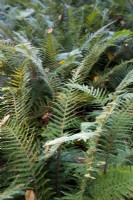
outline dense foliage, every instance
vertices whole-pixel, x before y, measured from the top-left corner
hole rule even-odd
[[[1,200],[6,200],[10,199],[19,200],[23,199],[30,200],[48,200],[52,199],[77,200],[128,200],[133,198],[133,171],[132,167],[133,161],[132,143],[133,137],[133,2],[129,0],[93,0],[29,0],[3,0],[0,4],[0,118],[1,146],[1,192],[0,196]]]

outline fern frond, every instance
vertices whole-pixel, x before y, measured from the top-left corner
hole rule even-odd
[[[26,119],[28,117],[32,103],[29,97],[30,96],[30,92],[29,88],[26,92],[26,89],[23,95],[21,92],[18,96],[17,90],[13,88],[6,88],[2,91],[5,93],[1,96],[3,96],[1,100],[1,105],[3,112],[5,115],[9,114],[13,116],[19,121],[21,121],[21,119]],[[20,97],[21,95],[21,99]]]
[[[100,25],[100,22],[97,26],[97,22],[98,20],[99,22],[102,21],[102,17],[99,11],[97,10],[94,11],[87,16],[87,26],[90,32],[93,30],[94,31],[98,29],[98,28],[96,27]]]
[[[104,82],[106,87],[107,85],[107,87],[112,89],[116,89],[116,88],[127,74],[128,74],[129,71],[132,70],[132,64],[133,60],[131,58],[131,60],[123,62],[122,62],[118,65],[115,66],[107,72],[102,74],[103,75],[97,77],[99,78],[92,84],[95,86],[103,85]]]
[[[127,92],[129,91],[130,93],[130,89],[132,92],[133,80],[133,70],[131,70],[121,82],[116,89],[116,91],[117,93],[124,92],[124,91]]]
[[[80,43],[80,38],[83,26],[85,13],[84,14],[84,9],[78,8],[80,9],[75,9],[72,7],[70,7],[66,9],[66,16],[64,17],[63,26],[63,34],[65,34],[65,37],[62,38],[62,43],[64,44],[65,42],[65,46],[64,46],[66,51],[70,51],[76,48],[78,48],[78,47]]]
[[[10,38],[13,39],[13,36],[11,32],[7,26],[0,20],[0,33],[2,36],[1,40],[2,39],[6,38],[5,37],[5,33],[8,40]]]
[[[22,64],[28,67],[29,65],[30,67],[32,76],[34,77],[34,74],[36,74],[40,80],[44,82],[49,88],[51,90],[50,84],[48,80],[48,78],[42,66],[42,62],[38,56],[39,52],[38,49],[32,46],[31,45],[26,39],[22,44],[16,45],[12,45],[4,43],[6,42],[1,41],[0,44],[0,48],[6,52],[6,58],[8,63],[11,63],[11,67],[13,65],[21,66]]]
[[[13,186],[13,184],[3,192],[0,193],[0,196],[1,200],[13,199],[14,197],[21,196],[19,195],[24,193],[23,192],[21,189],[22,185]]]
[[[105,90],[97,88],[98,89],[92,88],[94,87],[89,88],[88,86],[76,84],[75,84],[71,85],[71,86],[78,90],[86,93],[91,97],[92,97],[92,102],[93,104],[93,99],[97,101],[95,102],[101,103],[99,104],[104,105],[107,98],[107,95]]]
[[[7,124],[1,127],[2,137],[2,149],[3,151],[8,153],[8,155],[10,151],[10,157],[9,159],[11,168],[10,170],[12,173],[11,177],[14,178],[17,176],[18,176],[17,183],[20,184],[25,184],[30,176],[32,176],[32,162],[34,162],[34,153],[35,148],[34,146],[32,147],[34,139],[34,137],[33,130],[29,130],[29,128],[24,124],[20,123],[19,125],[13,120],[9,120],[9,122],[7,122]],[[19,173],[21,173],[21,176],[19,176]],[[29,131],[31,132],[30,134],[29,136]],[[31,178],[34,179],[34,177]]]
[[[131,99],[127,99],[123,101],[117,102],[117,103],[112,111],[108,117],[103,123],[102,128],[103,131],[102,131],[98,146],[98,154],[100,154],[95,157],[99,158],[98,157],[103,161],[105,161],[104,172],[105,174],[107,170],[107,168],[109,163],[115,163],[115,157],[118,158],[117,163],[118,163],[119,158],[120,154],[119,153],[119,149],[124,151],[126,150],[126,146],[130,146],[128,147],[131,148],[131,135],[133,122],[133,118],[132,113],[133,104],[132,97]],[[120,162],[124,162],[122,159]]]
[[[39,161],[41,162],[37,163],[34,169],[35,176],[36,180],[34,180],[35,182],[36,191],[38,200],[42,200],[42,199],[46,200],[50,199],[49,200],[52,198],[53,194],[52,188],[49,186],[49,182],[52,181],[48,178],[47,177],[47,170],[45,166],[43,161]]]
[[[52,70],[56,68],[57,64],[56,57],[58,53],[60,48],[61,48],[58,42],[57,43],[57,39],[54,37],[53,33],[48,33],[46,37],[46,41],[44,43],[44,47],[42,49],[43,55],[44,53],[44,65],[50,70]]]
[[[98,40],[101,40],[108,32],[108,27],[112,25],[114,22],[112,22],[108,24],[99,29],[93,33],[90,34],[90,33],[85,36],[86,39],[82,47],[82,50],[90,50],[91,46],[90,44],[93,43],[91,44],[96,44]]]
[[[90,192],[92,196],[92,199],[99,200],[123,200],[127,197],[128,198],[132,198],[133,196],[133,187],[132,189],[133,181],[133,176],[132,169],[124,167],[116,167],[116,169],[110,168],[107,174],[103,176],[104,175],[99,176],[93,183],[95,184],[91,187],[90,188]]]
[[[94,65],[95,64],[96,64],[101,55],[108,47],[116,45],[115,44],[115,43],[126,38],[131,36],[133,34],[132,32],[127,30],[123,30],[116,33],[110,38],[111,37],[108,37],[99,41],[97,44],[93,46],[89,53],[82,62],[80,66],[78,68],[75,74],[74,73],[75,81],[77,78],[77,82],[80,83],[84,80]]]
[[[74,118],[74,112],[76,108],[76,99],[77,93],[73,88],[69,87],[64,87],[63,92],[58,95],[57,97],[57,101],[55,103],[54,101],[53,110],[53,116],[51,124],[48,125],[47,129],[50,129],[52,134],[54,134],[56,136],[62,136],[64,135],[66,130],[69,125],[70,121]]]
[[[44,166],[41,162],[37,162],[38,158],[38,154],[39,152],[36,147],[38,146],[35,142],[34,135],[34,129],[29,127],[27,123],[23,120],[25,122],[18,122],[12,119],[8,119],[10,120],[5,124],[1,126],[1,141],[2,151],[6,153],[7,154],[8,163],[7,167],[8,171],[8,180],[10,184],[10,181],[15,180],[15,185],[16,187],[21,184],[23,184],[22,190],[28,189],[29,188],[33,189],[38,199],[49,199],[51,195],[52,194],[51,189],[48,185],[46,188],[46,186],[50,180],[46,178],[46,171]],[[9,154],[10,156],[9,158],[8,156]]]

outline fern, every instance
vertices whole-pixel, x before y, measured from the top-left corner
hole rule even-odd
[[[48,199],[52,193],[49,186],[45,191],[44,186],[48,185],[49,179],[44,180],[46,176],[46,171],[44,167],[40,166],[41,162],[37,163],[38,156],[40,152],[37,148],[37,144],[35,141],[35,131],[33,127],[32,129],[33,124],[29,124],[30,122],[30,113],[32,102],[30,98],[29,75],[27,71],[27,66],[23,65],[21,67],[16,69],[15,73],[11,75],[11,80],[9,83],[9,87],[7,87],[2,90],[3,94],[3,98],[1,100],[2,114],[7,115],[2,121],[1,126],[1,138],[2,150],[6,156],[6,153],[11,157],[5,156],[4,158],[8,160],[7,167],[9,179],[8,177],[9,192],[10,190],[10,182],[15,180],[14,191],[11,195],[17,194],[15,188],[20,185],[23,184],[22,191],[23,191],[29,188],[33,190],[38,199]],[[6,196],[6,191],[2,194]],[[10,116],[7,122],[7,116]]]
[[[40,164],[36,163],[38,155],[38,151],[36,147],[37,147],[34,138],[34,129],[29,127],[24,118],[22,123],[20,121],[18,125],[18,121],[12,119],[12,115],[8,122],[1,127],[2,136],[1,141],[2,139],[1,145],[2,143],[2,151],[7,152],[5,153],[10,154],[10,156],[8,160],[8,167],[11,169],[8,171],[9,175],[9,183],[11,180],[15,180],[15,179],[17,175],[17,180],[15,181],[15,185],[23,184],[25,186],[21,189],[28,188],[29,188],[33,189],[38,199],[47,198],[45,199],[49,198],[50,192],[50,187],[45,190],[43,189],[49,180],[47,178],[44,182],[45,173],[46,173],[44,169],[42,173],[42,167],[40,167],[41,162]]]
[[[105,39],[101,39],[101,41],[99,41],[99,44],[94,45],[92,49],[90,50],[89,55],[87,55],[85,59],[83,61],[79,68],[79,70],[80,71],[76,72],[80,74],[80,80],[85,79],[85,75],[86,77],[94,65],[98,60],[99,59],[101,54],[109,47],[114,45],[117,40],[123,40],[123,39],[128,37],[133,34],[131,33],[133,32],[128,31],[124,30],[126,31],[116,32],[118,33],[114,34],[112,38],[108,37],[104,40]],[[104,41],[104,45],[103,42],[103,40]]]
[[[133,105],[131,100],[127,101],[130,105],[128,106],[125,101],[121,104],[122,108],[123,109],[119,109],[120,104],[116,105],[119,107],[116,107],[110,116],[108,120],[104,122],[103,128],[103,132],[100,140],[99,149],[101,160],[105,161],[106,165],[105,163],[104,173],[106,173],[107,167],[109,163],[115,163],[115,156],[118,160],[119,158],[119,156],[118,149],[125,150],[126,146],[130,146],[130,135],[132,127],[132,118],[129,113],[131,113],[132,107]],[[102,157],[104,154],[104,158]],[[128,128],[125,127],[129,126],[128,127]],[[127,143],[126,141],[127,139]],[[129,141],[129,145],[128,143]],[[101,145],[102,143],[102,147]]]
[[[90,68],[92,68],[100,56],[108,46],[112,45],[112,41],[115,41],[117,38],[117,36],[112,39],[109,39],[109,41],[101,46],[101,45],[94,46],[94,47],[91,51],[89,56],[86,56],[86,57],[73,75],[72,79],[66,84],[60,93],[56,95],[56,100],[53,105],[53,116],[51,121],[48,125],[46,129],[43,133],[43,137],[48,139],[54,136],[55,137],[62,137],[48,143],[46,143],[46,147],[52,144],[54,144],[46,155],[44,154],[41,159],[45,159],[49,158],[55,154],[56,150],[58,150],[57,155],[57,172],[56,170],[57,176],[57,184],[58,190],[56,187],[57,196],[58,194],[60,186],[61,187],[59,170],[60,172],[61,168],[61,153],[64,149],[60,150],[60,144],[65,143],[63,142],[71,140],[71,136],[69,136],[72,131],[69,131],[70,123],[71,125],[71,120],[76,117],[75,112],[78,107],[78,102],[79,100],[77,99],[78,93],[77,89],[75,86],[76,83],[81,82],[84,80],[85,70],[88,70],[87,65],[90,64]],[[104,92],[102,95],[102,89],[101,91],[95,90],[87,90],[88,94],[89,92],[93,98],[99,99],[103,97],[104,99]],[[98,126],[96,132],[96,133],[100,133],[102,129],[102,123],[101,125],[101,130]],[[97,141],[98,135],[96,134],[95,138],[94,136],[94,141]],[[72,135],[73,140],[76,136],[77,135]],[[125,37],[122,32],[121,38]],[[92,144],[92,146],[90,150],[94,148]],[[97,143],[93,145],[97,146],[96,145]],[[127,35],[129,34],[127,31]],[[93,56],[97,56],[97,58],[95,57]],[[83,86],[83,90],[85,90],[84,88]],[[94,60],[91,59],[93,58]],[[100,123],[100,118],[99,121]],[[68,135],[69,137],[67,138]]]
[[[32,172],[33,172],[32,169],[33,164],[32,163],[35,158],[34,157],[34,153],[31,151],[33,150],[33,146],[31,149],[31,146],[33,142],[33,135],[29,136],[28,135],[28,130],[26,125],[21,123],[19,125],[13,120],[9,120],[9,122],[1,128],[2,136],[2,143],[1,141],[3,151],[9,154],[10,152],[10,157],[8,160],[8,166],[10,169],[8,172],[8,177],[9,184],[11,180],[15,180],[17,175],[17,179],[15,184],[17,188],[17,185],[22,184],[26,187],[26,185],[28,186],[28,180],[30,176],[33,178],[30,178],[34,180],[34,178]],[[24,128],[25,126],[25,130],[24,132]]]
[[[124,92],[125,88],[127,92],[128,91],[128,87],[131,86],[132,86],[133,82],[132,78],[133,76],[133,70],[131,70],[121,82],[117,88],[118,89],[116,89],[119,94],[119,91]],[[130,89],[129,90],[130,92]]]
[[[24,193],[20,190],[23,190],[21,189],[22,185],[18,185],[15,187],[14,188],[12,184],[10,187],[5,190],[5,191],[0,193],[1,200],[12,199],[14,197],[21,196],[19,195]]]
[[[99,22],[101,17],[99,11],[97,10],[95,11],[94,11],[90,14],[88,15],[87,20],[87,25],[90,32],[91,32],[92,29],[94,32],[95,28],[97,30],[98,29],[97,26],[97,22],[99,19]]]
[[[45,64],[48,69],[55,69],[57,65],[56,57],[59,51],[60,46],[59,46],[58,42],[57,42],[55,37],[53,36],[52,32],[50,33],[48,33],[46,39],[45,44],[44,42],[44,47],[42,48],[46,48],[44,50],[42,49],[43,53],[44,51],[44,59],[45,57],[44,62]],[[53,31],[52,27],[51,30],[52,31]],[[50,30],[49,28],[48,32]]]
[[[47,77],[42,67],[42,65],[41,60],[38,58],[37,53],[38,55],[38,50],[35,48],[31,46],[31,44],[26,41],[25,40],[23,44],[16,45],[16,46],[4,43],[5,42],[1,41],[0,46],[0,48],[10,54],[6,55],[8,59],[8,62],[14,65],[14,64],[18,64],[21,65],[21,62],[23,62],[23,65],[27,65],[25,66],[31,65],[32,69],[32,74],[33,76],[35,72],[36,73],[40,79],[50,87],[50,85],[48,81]],[[20,55],[21,55],[22,58],[20,60],[19,59]],[[22,61],[22,59],[23,57],[24,61]],[[16,56],[15,58],[13,57]],[[16,63],[15,61],[16,59]]]
[[[128,167],[132,165],[132,124],[133,118],[132,111],[133,107],[132,80],[133,75],[132,66],[132,13],[131,11],[132,3],[125,0],[123,4],[121,0],[117,2],[111,1],[71,1],[65,0],[33,1],[20,1],[6,0],[0,4],[0,28],[0,73],[1,77],[0,84],[0,108],[1,122],[0,126],[1,136],[2,158],[1,168],[2,170],[2,199],[18,198],[28,190],[33,190],[36,199],[75,199],[79,200],[92,199],[119,199],[132,198],[132,172]],[[124,30],[127,26],[130,30]]]
[[[93,88],[88,88],[88,87],[84,85],[82,86],[78,84],[76,84],[74,85],[73,83],[72,87],[73,87],[88,94],[88,96],[89,94],[91,98],[92,97],[91,101],[92,101],[93,104],[93,100],[92,100],[94,97],[94,101],[95,100],[101,104],[102,105],[104,105],[107,99],[106,91],[102,90],[103,89],[100,90],[99,88],[95,89],[92,87]]]
[[[100,85],[100,86],[105,84],[106,87],[112,90],[113,90],[118,86],[121,81],[127,74],[132,68],[132,60],[127,61],[123,62],[122,62],[118,65],[114,66],[111,70],[109,70],[105,73],[106,72],[102,73],[104,74],[98,75],[97,80],[93,81],[93,85],[96,87]]]
[[[133,176],[132,169],[126,168],[116,167],[116,169],[110,168],[107,174],[103,176],[103,175],[98,177],[94,182],[93,186],[91,187],[90,188],[90,192],[92,196],[92,199],[98,200],[102,200],[107,199],[105,200],[118,199],[125,199],[125,197],[129,198],[132,197],[133,193],[132,187],[133,181]]]

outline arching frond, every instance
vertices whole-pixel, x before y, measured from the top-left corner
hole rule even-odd
[[[106,173],[107,169],[109,163],[116,163],[115,161],[115,157],[117,160],[117,164],[119,159],[121,163],[122,162],[125,162],[121,160],[119,158],[120,154],[119,149],[126,151],[126,147],[130,147],[131,143],[131,136],[133,121],[132,111],[133,107],[133,103],[132,99],[127,99],[121,102],[115,102],[117,103],[116,105],[108,117],[103,123],[102,127],[103,133],[102,131],[98,146],[98,156],[102,161],[106,161],[105,162],[104,172]],[[127,156],[128,158],[128,153]]]

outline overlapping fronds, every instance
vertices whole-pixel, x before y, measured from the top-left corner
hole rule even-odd
[[[112,89],[115,90],[116,88],[123,79],[128,73],[131,69],[132,71],[132,64],[133,60],[131,58],[131,60],[123,62],[122,62],[118,65],[114,66],[113,68],[109,70],[105,73],[103,73],[100,77],[100,75],[96,78],[98,79],[94,81],[93,85],[96,87],[100,85],[103,85],[104,82],[107,89],[107,87]]]
[[[50,90],[50,84],[48,80],[47,76],[45,73],[45,72],[42,67],[42,63],[39,57],[38,56],[38,49],[33,47],[27,40],[23,39],[22,43],[18,45],[11,44],[6,43],[3,41],[0,42],[0,49],[5,52],[6,59],[8,63],[14,66],[15,65],[21,65],[23,62],[23,65],[27,66],[27,69],[29,65],[30,66],[31,72],[30,71],[31,75],[35,78],[38,78],[46,84],[47,84]]]
[[[119,41],[129,37],[133,34],[131,33],[133,32],[124,30],[116,33],[110,38],[111,37],[106,37],[98,42],[98,43],[94,45],[85,58],[82,62],[80,66],[77,70],[75,74],[75,77],[79,83],[83,81],[87,76],[90,71],[94,65],[95,64],[97,63],[100,57],[105,51],[108,47],[113,46],[114,46],[117,41],[119,40]]]
[[[124,92],[124,90],[128,92],[131,92],[132,91],[133,81],[133,70],[131,70],[121,82],[116,89],[116,91],[117,93],[122,92]]]
[[[27,118],[31,108],[32,104],[30,96],[29,79],[29,74],[26,67],[22,65],[21,67],[15,69],[14,73],[10,75],[10,80],[7,85],[7,86],[2,88],[1,93],[2,91],[1,108],[3,109],[3,113],[6,115],[8,114],[15,115],[15,118],[18,120],[22,119]]]
[[[2,171],[2,192],[0,197],[4,200],[8,199],[27,198],[28,192],[31,192],[36,200],[64,199],[73,200],[112,200],[133,198],[132,182],[133,178],[131,165],[133,164],[132,154],[133,110],[133,71],[132,66],[133,58],[132,50],[133,46],[132,39],[133,35],[132,28],[132,5],[131,1],[126,1],[118,0],[118,2],[108,0],[104,1],[99,0],[95,1],[86,0],[74,1],[65,0],[61,1],[27,0],[21,1],[5,0],[0,5],[0,92],[0,123],[2,160],[0,164]]]
[[[14,180],[15,182],[14,189],[14,191],[12,187],[12,192],[9,196],[16,195],[17,193],[15,187],[19,187],[20,184],[22,186],[21,191],[25,190],[29,188],[33,189],[38,199],[49,199],[51,194],[50,189],[51,191],[50,187],[46,187],[46,186],[49,181],[49,179],[45,178],[46,176],[46,172],[45,167],[42,163],[38,162],[38,156],[40,152],[35,141],[35,132],[34,128],[30,127],[25,116],[24,115],[22,119],[18,119],[19,114],[22,118],[22,116],[21,112],[25,113],[23,111],[23,109],[20,113],[19,102],[18,100],[18,104],[16,108],[16,112],[6,116],[2,121],[1,124],[1,147],[6,159],[7,159],[8,180],[8,184],[10,184],[10,182]],[[8,190],[6,193],[6,191],[2,194],[2,198],[6,195],[7,195]],[[15,106],[16,104],[16,100],[14,100]],[[9,188],[9,192],[11,190],[10,189],[11,185]],[[8,196],[7,196],[4,198],[8,198]],[[10,155],[9,157],[6,155]],[[11,104],[13,107],[14,105]]]
[[[132,197],[133,193],[133,187],[132,189],[133,181],[133,176],[132,169],[125,167],[116,167],[116,169],[112,168],[109,169],[107,174],[99,176],[94,182],[93,186],[90,187],[90,192],[92,196],[92,199],[99,200],[112,200],[110,199],[119,200],[123,200],[127,197],[128,198]]]
[[[22,189],[23,184],[22,186],[22,184],[15,186],[12,184],[11,186],[7,188],[4,192],[0,193],[0,196],[1,200],[5,200],[14,198],[15,197],[20,196],[20,194],[23,194]]]
[[[77,102],[76,103],[77,96],[77,92],[71,87],[64,87],[64,89],[62,93],[59,93],[58,97],[57,95],[57,101],[54,102],[53,107],[53,114],[52,121],[48,126],[47,128],[51,133],[52,134],[56,136],[62,136],[67,133],[68,126],[69,126],[75,115],[74,112],[75,111]]]
[[[17,181],[18,184],[26,184],[27,180],[31,175],[32,179],[36,178],[34,177],[32,177],[32,164],[35,160],[35,155],[36,151],[35,150],[35,146],[33,145],[34,137],[33,131],[32,129],[30,130],[28,126],[25,123],[19,122],[19,126],[16,121],[12,119],[12,116],[11,116],[8,122],[1,127],[2,137],[2,143],[1,141],[2,146],[2,150],[8,154],[10,153],[10,157],[8,162],[10,163],[10,172],[12,175],[8,177],[15,179],[16,176],[18,176]],[[21,177],[20,175],[21,173]]]
[[[101,160],[104,161],[105,161],[105,165],[104,172],[106,172],[108,164],[111,163],[113,163],[124,162],[124,159],[127,159],[126,156],[121,159],[120,158],[122,151],[126,151],[126,148],[129,147],[131,148],[131,135],[133,123],[132,108],[133,110],[133,103],[132,99],[125,99],[127,100],[118,103],[117,101],[116,104],[117,104],[108,117],[104,122],[103,126],[102,127],[103,132],[101,135],[101,136],[98,147],[99,155],[98,155]],[[128,151],[127,153],[127,158],[128,156]],[[120,152],[119,150],[120,148]],[[116,161],[117,158],[117,162]]]
[[[106,91],[102,89],[101,90],[98,88],[96,89],[92,87],[90,89],[89,87],[85,85],[73,84],[72,87],[74,87],[74,88],[87,94],[88,94],[89,97],[90,95],[90,99],[93,104],[93,99],[94,101],[94,102],[101,103],[99,104],[104,105],[106,103],[107,97]]]

